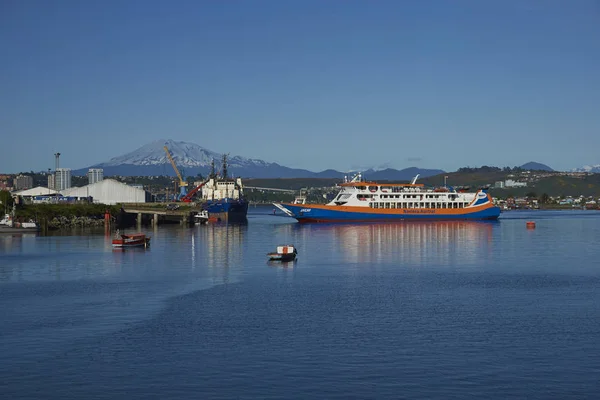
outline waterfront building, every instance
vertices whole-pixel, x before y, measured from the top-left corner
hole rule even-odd
[[[58,191],[62,191],[71,188],[71,168],[57,168],[55,174],[54,189]]]
[[[103,169],[96,168],[92,168],[90,169],[89,169],[87,174],[88,178],[88,183],[91,184],[101,181],[104,179],[103,174]]]
[[[16,190],[20,190],[29,189],[33,187],[33,176],[19,175],[15,178],[14,182],[14,186]]]
[[[23,190],[13,192],[11,195],[21,197],[25,199],[29,199],[40,196],[48,197],[50,196],[54,197],[59,194],[51,189],[44,187],[40,186],[36,187]]]
[[[74,187],[60,192],[64,197],[74,197],[80,199],[92,198],[92,202],[101,204],[112,205],[122,203],[141,203],[150,202],[152,198],[151,194],[147,191],[122,183],[112,179],[104,179],[93,184],[80,187]]]

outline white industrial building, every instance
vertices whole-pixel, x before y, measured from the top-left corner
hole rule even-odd
[[[94,203],[112,205],[120,203],[143,203],[151,201],[151,194],[144,190],[127,185],[112,179],[105,179],[98,182],[86,186],[73,188],[61,191],[61,194],[66,197],[87,198],[92,197]]]
[[[13,197],[14,196],[18,196],[26,198],[28,197],[45,196],[50,196],[58,194],[56,191],[45,187],[41,187],[39,186],[34,188],[18,191],[12,192]]]

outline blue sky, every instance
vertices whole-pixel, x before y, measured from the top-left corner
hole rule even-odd
[[[424,1],[155,1],[5,0],[0,3],[0,147],[0,172],[45,170],[54,166],[53,152],[61,151],[61,167],[82,168],[121,155],[156,139],[167,138],[197,143],[208,149],[317,171],[329,168],[343,170],[382,166],[400,168],[413,166],[454,170],[460,167],[485,165],[512,166],[535,160],[562,170],[600,162],[600,2],[590,0]]]

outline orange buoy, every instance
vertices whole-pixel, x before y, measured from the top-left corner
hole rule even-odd
[[[529,229],[534,229],[536,225],[534,221],[527,221],[526,223],[526,227]]]

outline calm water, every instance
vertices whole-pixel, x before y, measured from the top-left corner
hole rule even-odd
[[[454,222],[389,224],[299,225],[285,217],[265,215],[272,209],[251,209],[248,225],[182,227],[169,225],[146,231],[152,236],[151,250],[112,251],[109,238],[102,234],[48,236],[0,236],[0,398],[86,399],[95,398],[184,399],[252,399],[517,398],[597,398],[600,388],[600,212],[508,212],[496,223]],[[300,256],[296,263],[268,265],[265,254],[284,242],[296,245]],[[527,230],[524,221],[532,219],[537,222],[536,230]]]

